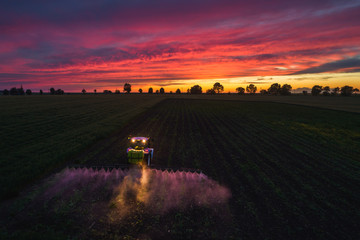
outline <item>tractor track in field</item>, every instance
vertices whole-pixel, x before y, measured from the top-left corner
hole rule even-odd
[[[127,137],[132,134],[136,133],[138,130],[137,126],[141,125],[147,129],[151,122],[147,121],[144,121],[144,119],[151,118],[154,113],[147,111],[145,111],[131,120],[123,127],[118,131],[114,133],[110,136],[97,142],[86,149],[80,154],[76,156],[71,160],[67,163],[70,164],[74,163],[77,164],[90,164],[101,166],[101,165],[122,164],[127,164],[126,153],[127,141]],[[159,102],[153,107],[155,108],[162,102]],[[144,124],[147,126],[143,126]]]

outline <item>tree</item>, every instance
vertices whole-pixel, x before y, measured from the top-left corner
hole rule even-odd
[[[191,87],[190,90],[190,94],[201,94],[202,92],[202,87],[198,85],[195,85]]]
[[[306,91],[301,92],[304,94],[302,95],[307,95],[309,93]]]
[[[321,92],[323,88],[323,87],[318,85],[314,85],[312,88],[311,93],[313,96],[318,96]]]
[[[177,94],[181,94],[181,92],[179,88],[178,88],[175,93]]]
[[[206,94],[211,95],[217,94],[216,93],[215,91],[214,88],[211,88],[211,89],[206,90]]]
[[[85,94],[86,94],[86,90],[84,89],[82,89],[82,93]]]
[[[338,95],[339,91],[340,93],[340,89],[341,88],[338,87],[334,88],[332,93],[330,94],[334,95]]]
[[[280,94],[281,86],[280,84],[276,83],[275,83],[271,85],[268,90],[268,93],[272,95],[276,95]]]
[[[131,91],[131,84],[127,83],[125,83],[124,86],[124,90],[123,91],[127,93],[130,93]]]
[[[354,92],[358,93],[360,91],[358,90],[360,89],[357,88],[353,89],[353,91]]]
[[[213,85],[213,89],[216,93],[220,94],[219,93],[224,91],[224,89],[223,85],[222,85],[218,82],[217,82]]]
[[[112,91],[110,90],[104,90],[103,93],[106,94],[112,94]]]
[[[256,93],[257,89],[257,87],[253,84],[251,84],[246,87],[246,91],[250,93],[252,95],[254,95]]]
[[[172,90],[171,92],[170,90],[169,94],[173,94]]]
[[[41,95],[43,95],[43,91],[41,89],[39,93]]]
[[[25,92],[22,85],[21,86],[18,90],[18,94],[21,95],[25,95]]]
[[[140,94],[144,91],[140,88],[139,90],[138,90]]]
[[[151,94],[153,93],[153,88],[151,87],[148,89],[148,93]]]
[[[268,94],[268,91],[264,89],[263,89],[261,90],[260,91],[261,95],[265,95]]]
[[[54,88],[50,88],[50,94],[53,95],[55,94],[55,89]]]
[[[10,95],[18,95],[18,92],[16,87],[14,87],[10,89]]]
[[[285,96],[286,95],[291,95],[292,86],[288,84],[284,84],[281,88],[280,90],[280,94]]]
[[[9,90],[5,89],[4,88],[3,95],[9,95]]]
[[[94,88],[94,94],[98,93],[97,92],[96,88],[95,90]]]
[[[329,86],[325,86],[323,89],[323,93],[321,93],[325,96],[329,96],[330,94],[330,87]]]
[[[115,94],[120,94],[120,90],[116,89],[115,92]]]
[[[64,93],[65,92],[61,89],[59,89],[55,91],[55,95],[63,95]]]
[[[351,86],[346,86],[348,85],[341,87],[341,95],[344,96],[351,96],[353,92],[353,87]]]
[[[32,91],[29,89],[26,90],[26,95],[32,95]]]
[[[155,90],[157,91],[154,93],[159,94],[159,90]]]
[[[164,94],[165,93],[164,88],[160,88],[160,94]]]
[[[243,87],[240,87],[236,88],[236,90],[239,95],[243,95],[245,93],[245,89]]]

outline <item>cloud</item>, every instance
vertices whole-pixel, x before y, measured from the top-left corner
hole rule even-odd
[[[360,54],[358,43],[360,39],[359,3],[351,0],[339,2],[328,0],[311,1],[303,0],[269,2],[264,0],[225,0],[221,2],[212,0],[137,1],[93,0],[75,2],[70,0],[56,1],[20,1],[4,1],[0,3],[0,73],[13,75],[0,75],[3,82],[26,80],[38,82],[34,87],[46,86],[53,82],[58,84],[74,82],[72,86],[82,83],[85,88],[99,86],[97,80],[107,79],[112,80],[124,79],[136,82],[166,84],[170,79],[179,82],[189,79],[211,79],[253,76],[288,75],[297,70],[296,74],[306,71],[319,72],[334,67],[325,65],[317,69],[312,67],[325,59],[339,59],[345,56],[352,57]],[[358,72],[358,66],[340,69],[345,72]],[[0,89],[6,85],[0,83]]]
[[[352,69],[346,70],[343,72],[350,73],[360,72],[360,68],[354,68]]]
[[[299,74],[316,73],[331,72],[339,70],[351,68],[360,67],[360,57],[352,57],[354,58],[349,58],[331,62],[326,63],[319,66],[308,68],[304,70],[298,71],[292,74]],[[346,71],[350,71],[352,70],[348,70]]]
[[[271,59],[275,59],[279,57],[278,55],[274,54],[256,54],[258,55],[242,56],[234,56],[229,58],[240,61],[251,61],[249,60],[263,61]]]
[[[246,81],[246,83],[253,84],[268,84],[273,83],[268,81],[263,82],[255,81]]]
[[[0,82],[3,82],[11,80],[26,79],[35,78],[39,76],[33,74],[13,73],[0,73]]]

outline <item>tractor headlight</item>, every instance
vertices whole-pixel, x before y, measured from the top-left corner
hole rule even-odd
[[[130,140],[134,143],[135,141],[135,139]]]
[[[144,139],[141,141],[144,143],[146,143],[146,140]]]

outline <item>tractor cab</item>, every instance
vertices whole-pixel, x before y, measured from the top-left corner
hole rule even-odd
[[[151,139],[144,137],[131,137],[129,143],[129,147],[130,147],[136,150],[143,150],[149,146],[149,140]]]
[[[127,148],[128,162],[134,164],[142,164],[143,162],[147,163],[148,166],[150,166],[153,156],[154,149],[150,147],[150,141],[151,141],[149,137],[130,137],[128,138],[129,142],[129,147]]]

